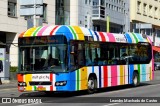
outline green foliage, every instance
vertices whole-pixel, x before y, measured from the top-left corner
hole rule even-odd
[[[13,66],[10,67],[10,72],[17,72],[18,68],[19,67]]]

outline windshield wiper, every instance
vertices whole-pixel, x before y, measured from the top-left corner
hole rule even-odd
[[[50,68],[49,70],[50,72],[55,74],[58,75],[60,74],[54,71],[54,70]]]
[[[42,71],[50,72],[55,74],[60,75],[51,68],[46,66],[47,67],[43,67]],[[47,70],[49,71],[46,71]]]
[[[36,72],[34,71],[20,71],[17,73],[22,74],[32,74]]]

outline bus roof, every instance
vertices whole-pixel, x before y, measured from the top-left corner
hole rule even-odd
[[[147,36],[147,39],[143,38],[142,34],[134,33],[130,33],[130,32],[123,34],[113,33],[101,32],[93,31],[93,30],[82,27],[77,26],[59,25],[47,25],[49,26],[44,26],[34,27],[27,30],[19,35],[19,37],[26,37],[43,36],[62,35],[66,36],[67,40],[85,40],[85,38],[92,38],[93,41],[97,41],[110,42],[115,42],[130,43],[147,42],[151,42]]]

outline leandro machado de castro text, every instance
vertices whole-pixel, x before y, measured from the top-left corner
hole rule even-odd
[[[153,99],[152,97],[152,99],[148,98],[142,98],[138,99],[140,98],[135,99],[131,98],[125,98],[119,99],[121,98],[117,99],[113,98],[115,99],[111,98],[108,100],[112,103],[158,103],[158,100],[157,99]]]

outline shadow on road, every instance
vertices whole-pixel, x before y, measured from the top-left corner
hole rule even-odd
[[[87,91],[80,91],[76,92],[33,92],[27,93],[29,92],[21,94],[19,97],[54,97],[58,98],[73,97],[85,95],[88,95]],[[137,87],[134,87],[130,85],[123,85],[121,86],[111,87],[98,89],[96,93],[100,93],[107,92],[105,93],[109,92],[121,90],[123,89],[123,90],[127,89],[132,88],[132,89],[137,88]],[[150,85],[152,84],[145,83],[141,83],[138,87],[141,87]]]

